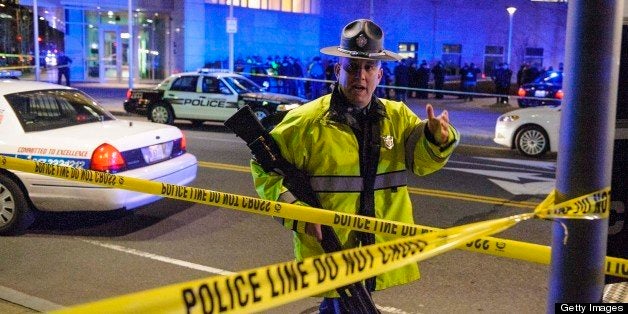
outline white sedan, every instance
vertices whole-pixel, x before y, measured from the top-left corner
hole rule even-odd
[[[543,106],[539,107],[533,107],[515,110],[504,114],[499,117],[496,122],[494,142],[501,145],[511,148],[516,149],[524,155],[534,157],[539,157],[548,152],[557,152],[559,145],[559,136],[560,116],[561,106],[556,107]]]
[[[184,135],[177,127],[141,121],[131,122],[117,119],[97,104],[93,99],[76,89],[48,83],[4,79],[0,81],[0,155],[119,174],[131,177],[183,185],[192,182],[197,176],[197,158],[186,151],[186,141]],[[93,211],[128,210],[154,202],[161,197],[148,194],[104,187],[17,171],[0,169],[0,235],[19,234],[31,225],[38,211]]]

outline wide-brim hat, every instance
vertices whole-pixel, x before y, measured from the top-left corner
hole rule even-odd
[[[398,54],[383,48],[384,35],[382,29],[372,21],[367,19],[358,19],[346,25],[343,29],[341,35],[341,41],[339,46],[331,46],[320,49],[321,53],[334,56],[361,59],[389,61],[400,61],[403,57]]]

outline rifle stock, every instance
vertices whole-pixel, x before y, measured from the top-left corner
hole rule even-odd
[[[249,106],[245,106],[223,123],[239,137],[243,139],[251,150],[255,159],[266,172],[274,171],[284,177],[283,184],[297,199],[319,209],[322,207],[315,193],[312,189],[307,175],[283,158],[275,141],[253,113]],[[351,313],[359,313],[368,314],[379,313],[369,293],[360,281],[337,289],[343,303],[343,307]],[[331,226],[321,225],[322,237],[321,246],[326,253],[336,252],[342,250],[341,243]]]

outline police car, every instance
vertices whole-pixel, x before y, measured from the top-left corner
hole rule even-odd
[[[206,121],[219,121],[223,122],[233,115],[239,109],[246,105],[250,106],[260,121],[273,113],[289,110],[305,103],[306,99],[290,95],[266,92],[258,85],[249,79],[241,75],[222,70],[202,69],[196,72],[189,72],[172,75],[163,81],[154,89],[132,89],[128,91],[124,105],[125,111],[132,113],[147,114],[148,119],[157,123],[172,124],[175,119],[189,120],[194,124],[199,125]]]
[[[117,119],[100,106],[90,97],[78,90],[69,87],[40,82],[0,79],[0,157],[7,156],[110,173],[116,173],[126,176],[177,184],[187,184],[195,179],[197,171],[197,158],[186,151],[186,140],[184,134],[176,127],[141,121],[130,122]],[[157,201],[159,196],[109,188],[29,173],[0,168],[0,235],[20,234],[34,221],[36,213],[40,211],[89,211],[128,210]]]

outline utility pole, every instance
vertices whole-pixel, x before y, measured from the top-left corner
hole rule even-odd
[[[611,185],[611,177],[615,124],[616,102],[620,53],[623,0],[570,0],[568,6],[564,85],[565,97],[563,101],[560,131],[560,145],[557,159],[556,204],[606,188]],[[604,279],[604,262],[608,229],[608,218],[591,220],[581,219],[558,219],[568,230],[567,244],[563,243],[565,234],[561,225],[555,221],[553,228],[548,305],[548,313],[555,313],[555,303],[602,302]]]
[[[37,0],[33,0],[33,22],[34,46],[34,50],[35,80],[38,81],[40,80],[40,59],[39,38],[39,30],[38,23],[39,25],[38,9],[38,5]]]
[[[135,60],[134,55],[135,57],[134,42],[135,38],[133,32],[133,10],[132,8],[133,0],[128,0],[128,30],[129,34],[128,57],[128,85],[131,90],[134,86],[134,66]]]

